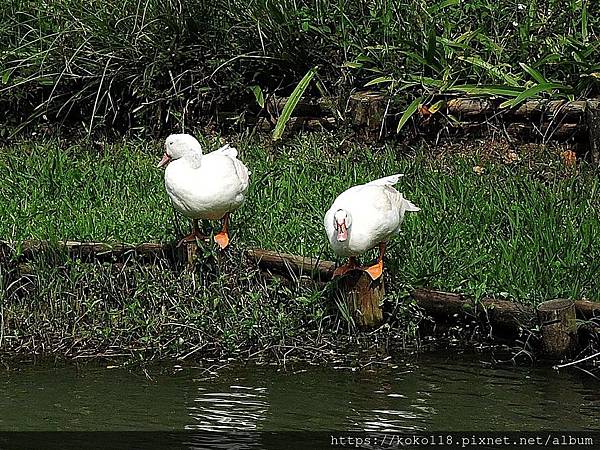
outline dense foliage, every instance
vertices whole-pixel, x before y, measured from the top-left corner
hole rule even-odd
[[[269,0],[126,0],[98,2],[78,0],[45,1],[5,0],[0,11],[0,118],[12,126],[22,126],[30,122],[70,122],[89,130],[99,126],[123,129],[134,127],[155,130],[175,128],[207,111],[239,102],[245,97],[253,102],[252,86],[259,86],[264,93],[289,93],[310,68],[317,67],[317,76],[311,86],[317,94],[338,96],[371,83],[391,90],[402,104],[423,94],[454,91],[515,97],[520,94],[584,96],[596,92],[600,70],[599,3],[587,0],[478,0],[474,1],[444,0],[429,2],[422,0],[325,1]]]

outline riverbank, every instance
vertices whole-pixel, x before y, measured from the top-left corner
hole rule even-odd
[[[253,173],[248,201],[233,217],[233,248],[220,258],[212,244],[205,247],[194,271],[171,267],[165,260],[142,266],[131,259],[118,264],[77,262],[56,251],[22,265],[9,258],[2,261],[2,351],[78,356],[122,355],[132,359],[193,358],[209,355],[245,357],[262,351],[278,356],[305,350],[316,355],[354,341],[343,311],[332,301],[328,286],[266,278],[241,256],[243,248],[256,247],[332,259],[322,231],[322,215],[338,192],[354,184],[397,172],[405,173],[397,188],[423,210],[406,218],[401,234],[391,245],[387,261],[386,329],[371,338],[384,340],[392,336],[400,342],[414,341],[419,316],[406,300],[408,291],[417,286],[533,304],[555,297],[598,300],[600,289],[600,246],[592,233],[600,226],[599,184],[596,171],[583,160],[571,165],[565,156],[566,146],[516,145],[499,142],[474,141],[431,148],[410,148],[393,142],[370,147],[329,134],[300,135],[274,147],[268,139],[235,135],[229,137]],[[162,151],[162,142],[78,143],[64,144],[59,141],[25,142],[2,149],[0,207],[5,219],[0,225],[0,237],[13,242],[28,239],[122,242],[171,242],[185,232],[190,224],[173,214],[162,185],[162,172],[154,167]],[[203,140],[209,149],[221,143],[217,135]]]

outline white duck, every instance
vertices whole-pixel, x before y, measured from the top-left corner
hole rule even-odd
[[[397,174],[349,188],[337,197],[325,215],[324,222],[325,229],[332,248],[336,255],[343,257],[350,257],[348,263],[336,269],[334,277],[342,275],[351,270],[357,269],[366,271],[374,280],[380,277],[383,271],[383,258],[386,244],[394,235],[398,233],[406,211],[415,212],[420,210],[393,187],[399,180],[402,175]],[[376,265],[365,268],[359,266],[356,259],[357,256],[373,248],[379,244],[380,253]]]
[[[250,173],[245,165],[237,159],[237,150],[228,144],[203,156],[201,144],[190,134],[173,134],[166,138],[164,155],[157,167],[165,167],[165,187],[175,209],[185,216],[193,220],[193,231],[178,243],[180,244],[206,238],[200,232],[198,219],[216,220],[223,219],[223,230],[213,237],[222,250],[229,244],[228,225],[230,213],[238,209],[244,202],[249,183]]]

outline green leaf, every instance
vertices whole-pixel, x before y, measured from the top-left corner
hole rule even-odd
[[[515,97],[519,95],[522,91],[521,89],[509,86],[501,85],[459,85],[450,87],[446,90],[453,91],[464,92],[470,94],[476,95],[480,94],[494,96],[498,95],[503,96],[508,96]]]
[[[435,103],[432,106],[428,107],[429,112],[432,114],[434,114],[444,107],[446,106],[446,102],[444,100],[440,100]]]
[[[410,75],[408,77],[413,80],[419,83],[428,88],[443,89],[443,88],[445,84],[442,80],[435,79],[430,77],[426,77]]]
[[[444,0],[442,1],[429,7],[428,10],[429,13],[432,14],[446,8],[450,6],[455,6],[460,4],[462,0]]]
[[[588,43],[588,15],[587,2],[586,0],[582,0],[581,5],[581,10],[582,20],[581,27],[582,39],[584,43]]]
[[[298,84],[288,99],[278,120],[273,133],[273,140],[277,140],[281,139],[287,123],[289,120],[293,111],[310,83],[316,72],[316,68],[311,68]]]
[[[253,93],[258,104],[261,108],[264,108],[265,101],[264,100],[264,96],[260,86],[256,85],[252,85],[254,86],[250,86],[250,89]]]
[[[384,76],[380,76],[370,81],[364,85],[366,87],[378,84],[385,83],[393,82],[395,81],[393,78]]]
[[[430,67],[435,63],[436,45],[436,35],[435,26],[430,25],[428,37],[427,48],[425,55],[425,59]]]
[[[526,72],[536,81],[539,83],[547,83],[547,81],[540,72],[535,69],[532,67],[524,63],[519,63],[519,64],[523,69]]]
[[[421,103],[424,97],[419,97],[414,99],[404,112],[399,121],[397,128],[397,133],[399,133],[405,124],[416,111],[418,107]]]
[[[511,86],[519,86],[519,80],[511,74],[504,71],[498,66],[493,65],[484,60],[477,56],[471,57],[458,57],[462,60],[470,63],[476,66],[485,69],[493,77],[502,80],[507,84]]]
[[[356,69],[359,69],[363,67],[363,63],[354,62],[346,61],[348,62],[344,62],[342,66]]]
[[[552,90],[564,88],[564,86],[558,83],[539,83],[539,84],[531,88],[525,90],[520,93],[516,98],[503,102],[500,106],[502,108],[509,107],[513,107],[519,104],[527,99],[535,96],[542,92],[552,91]]]

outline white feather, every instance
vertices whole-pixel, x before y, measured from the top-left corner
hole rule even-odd
[[[226,144],[213,152],[214,153],[221,153],[233,158],[237,158],[238,154],[238,150],[230,145]]]

